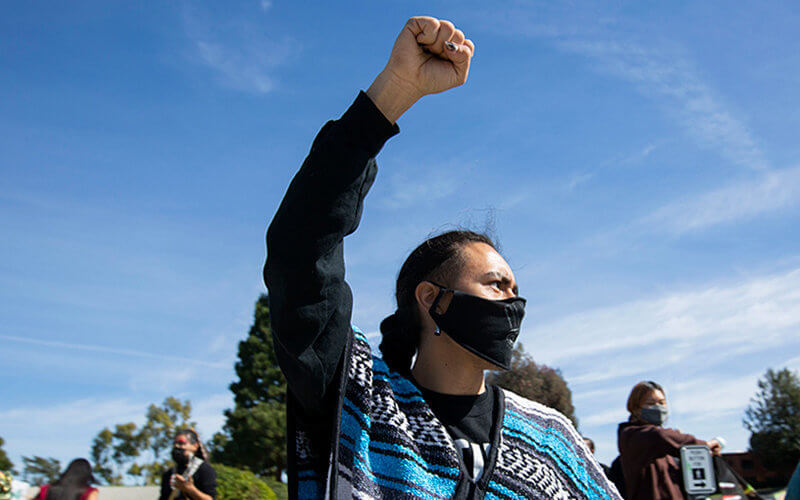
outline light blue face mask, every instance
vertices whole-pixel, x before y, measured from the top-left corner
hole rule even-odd
[[[647,407],[643,407],[641,410],[641,419],[653,425],[662,426],[667,420],[669,415],[669,411],[666,405],[657,404]]]

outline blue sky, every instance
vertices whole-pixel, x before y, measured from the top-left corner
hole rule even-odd
[[[222,409],[233,405],[229,391],[237,342],[246,335],[261,284],[265,228],[321,124],[339,115],[383,67],[394,38],[408,16],[422,13],[452,20],[477,44],[468,84],[452,92],[424,98],[400,120],[401,134],[390,141],[379,157],[380,174],[366,204],[362,226],[346,243],[348,277],[355,294],[354,322],[370,333],[392,309],[393,281],[405,255],[429,233],[458,225],[494,229],[529,305],[521,340],[536,360],[561,369],[572,390],[582,432],[595,438],[602,461],[616,456],[615,425],[626,417],[625,399],[637,380],[656,379],[666,387],[673,412],[670,425],[703,438],[725,436],[732,450],[746,449],[748,436],[740,422],[757,380],[769,367],[800,369],[800,150],[800,45],[797,3],[676,2],[664,4],[609,2],[507,2],[495,7],[483,2],[249,2],[172,2],[147,5],[100,2],[5,5],[0,20],[0,321],[0,434],[17,465],[21,455],[88,456],[91,438],[104,426],[142,419],[146,406],[172,395],[190,399],[206,439],[222,425]]]

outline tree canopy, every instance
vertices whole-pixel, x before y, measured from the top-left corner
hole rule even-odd
[[[6,453],[3,447],[5,443],[4,439],[0,436],[0,471],[15,473],[14,466],[13,462],[9,458]]]
[[[51,457],[47,458],[39,456],[35,456],[31,457],[23,456],[23,476],[25,480],[34,485],[39,486],[56,481],[59,477],[61,473],[61,465],[59,460]]]
[[[566,416],[577,426],[577,419],[572,401],[571,391],[559,370],[537,363],[533,359],[524,349],[523,343],[517,343],[512,355],[511,369],[503,372],[493,372],[487,378],[487,382],[501,387],[526,398],[557,410]]]
[[[146,412],[145,423],[140,429],[134,422],[114,425],[113,429],[103,428],[92,441],[91,454],[95,474],[109,485],[122,484],[126,475],[141,478],[146,485],[157,484],[163,471],[172,465],[170,459],[165,457],[172,444],[177,429],[192,427],[197,424],[191,421],[191,404],[189,400],[182,401],[173,397],[167,397],[159,407],[151,403]]]
[[[238,348],[238,360],[234,368],[239,379],[229,385],[234,395],[234,408],[225,411],[226,420],[222,432],[215,435],[211,444],[213,460],[235,467],[245,468],[259,475],[270,475],[279,478],[286,465],[286,419],[285,415],[286,395],[286,381],[279,367],[273,344],[270,326],[269,304],[267,296],[262,294],[255,304],[254,321],[245,340],[240,341]]]
[[[750,443],[751,451],[759,457],[767,467],[783,471],[787,470],[791,471],[800,459],[800,379],[796,373],[786,368],[778,371],[769,368],[758,384],[758,391],[751,401],[745,412],[744,427],[751,432]]]

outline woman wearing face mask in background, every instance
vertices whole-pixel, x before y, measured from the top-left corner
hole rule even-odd
[[[513,272],[487,236],[468,231],[450,231],[425,241],[414,250],[402,266],[396,282],[397,310],[381,323],[381,357],[374,356],[365,336],[351,325],[352,293],[345,279],[343,239],[358,228],[365,197],[377,174],[375,159],[383,144],[400,130],[394,122],[422,96],[444,91],[465,83],[474,46],[452,23],[427,17],[410,18],[396,40],[385,69],[340,119],[326,124],[318,134],[303,165],[294,178],[268,230],[264,275],[269,291],[272,330],[277,357],[288,383],[289,489],[291,498],[378,498],[411,500],[421,498],[582,498],[615,499],[620,498],[569,421],[560,413],[484,383],[484,370],[507,368],[526,304],[518,295]],[[459,128],[444,116],[430,131],[444,138]]]
[[[636,384],[629,395],[627,406],[630,416],[628,421],[618,424],[618,445],[626,487],[626,499],[631,500],[681,500],[685,498],[682,488],[681,470],[675,458],[679,456],[681,447],[685,445],[707,445],[715,455],[720,453],[721,445],[717,440],[703,441],[677,430],[663,427],[668,417],[668,408],[663,387],[652,381],[644,381]]]
[[[161,490],[159,500],[210,500],[216,498],[216,472],[208,462],[208,455],[197,434],[193,429],[185,429],[178,432],[174,439],[171,456],[176,465],[165,472],[162,476]]]

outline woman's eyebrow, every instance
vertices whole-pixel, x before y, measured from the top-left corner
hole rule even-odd
[[[505,282],[510,282],[510,280],[507,276],[502,273],[498,271],[490,271],[481,276],[484,278],[495,278]]]
[[[505,284],[509,284],[513,281],[505,274],[499,271],[489,271],[483,275],[483,278],[494,278],[499,280]],[[514,284],[512,291],[516,294],[518,294],[518,285]]]

